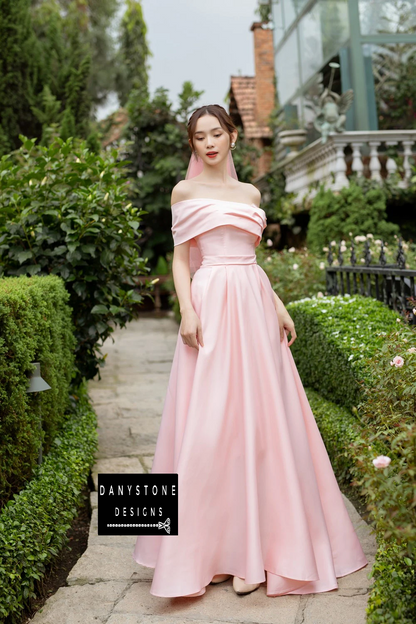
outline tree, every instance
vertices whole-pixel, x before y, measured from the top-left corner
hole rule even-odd
[[[41,92],[42,88],[39,82],[39,47],[32,26],[30,10],[30,0],[0,0],[0,40],[5,43],[0,48],[0,155],[17,148],[20,143],[18,134],[23,133],[32,136],[41,132],[41,124],[36,118],[31,108],[34,103],[37,93]]]
[[[126,105],[129,95],[133,89],[141,89],[148,86],[148,76],[147,57],[151,55],[146,38],[147,29],[143,17],[141,3],[137,0],[127,0],[127,8],[122,20],[120,35],[120,47],[117,60],[118,67],[118,71],[116,79],[116,88],[118,95],[119,101],[122,106]]]

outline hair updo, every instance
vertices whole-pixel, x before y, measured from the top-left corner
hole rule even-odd
[[[193,112],[188,121],[187,127],[188,137],[191,143],[191,149],[195,150],[194,141],[194,136],[198,119],[204,115],[213,115],[218,119],[221,126],[224,130],[228,132],[231,142],[231,133],[238,130],[237,129],[230,116],[222,106],[216,104],[199,107]]]

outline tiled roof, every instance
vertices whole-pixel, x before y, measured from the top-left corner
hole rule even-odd
[[[271,138],[273,135],[268,125],[262,124],[258,124],[256,120],[256,78],[251,76],[231,76],[230,89],[230,106],[229,108],[231,117],[235,115],[240,117],[243,126],[244,132],[246,138]]]

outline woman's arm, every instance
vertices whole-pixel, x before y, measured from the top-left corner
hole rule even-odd
[[[180,311],[182,319],[181,321],[180,332],[184,344],[199,350],[198,342],[203,347],[202,329],[200,320],[193,307],[191,299],[191,289],[189,259],[190,240],[179,245],[174,246],[174,252],[172,264],[172,271],[175,289],[179,302]]]
[[[294,323],[283,303],[276,293],[273,291],[275,303],[275,307],[279,321],[280,335],[281,340],[283,341],[284,331],[291,334],[291,338],[288,344],[289,347],[293,343],[297,336],[296,333]]]

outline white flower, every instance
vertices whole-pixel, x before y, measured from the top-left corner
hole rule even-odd
[[[317,297],[321,298],[325,296],[323,294],[320,290],[317,294]]]
[[[391,461],[390,457],[381,455],[373,459],[373,463],[376,468],[385,468],[389,465]]]
[[[270,256],[266,258],[266,262],[271,262],[272,260],[272,259]]]
[[[329,251],[328,247],[323,247],[323,251],[326,252],[328,252]]]
[[[319,267],[321,270],[325,269],[325,264],[324,262],[320,262]]]
[[[271,239],[269,237],[266,242],[267,246],[273,246],[273,243]]]
[[[367,238],[371,238],[370,239],[374,238],[373,234],[369,233],[367,234]]]
[[[402,367],[404,363],[404,359],[400,356],[395,356],[391,362],[390,363],[393,367],[393,365],[397,367]]]
[[[330,245],[335,246],[336,246],[336,241],[334,240],[332,241],[331,241]]]
[[[294,270],[298,269],[299,265],[295,263],[294,265],[293,263],[293,268]]]
[[[296,251],[295,247],[292,247],[288,249],[289,253],[290,251],[291,253]]]

